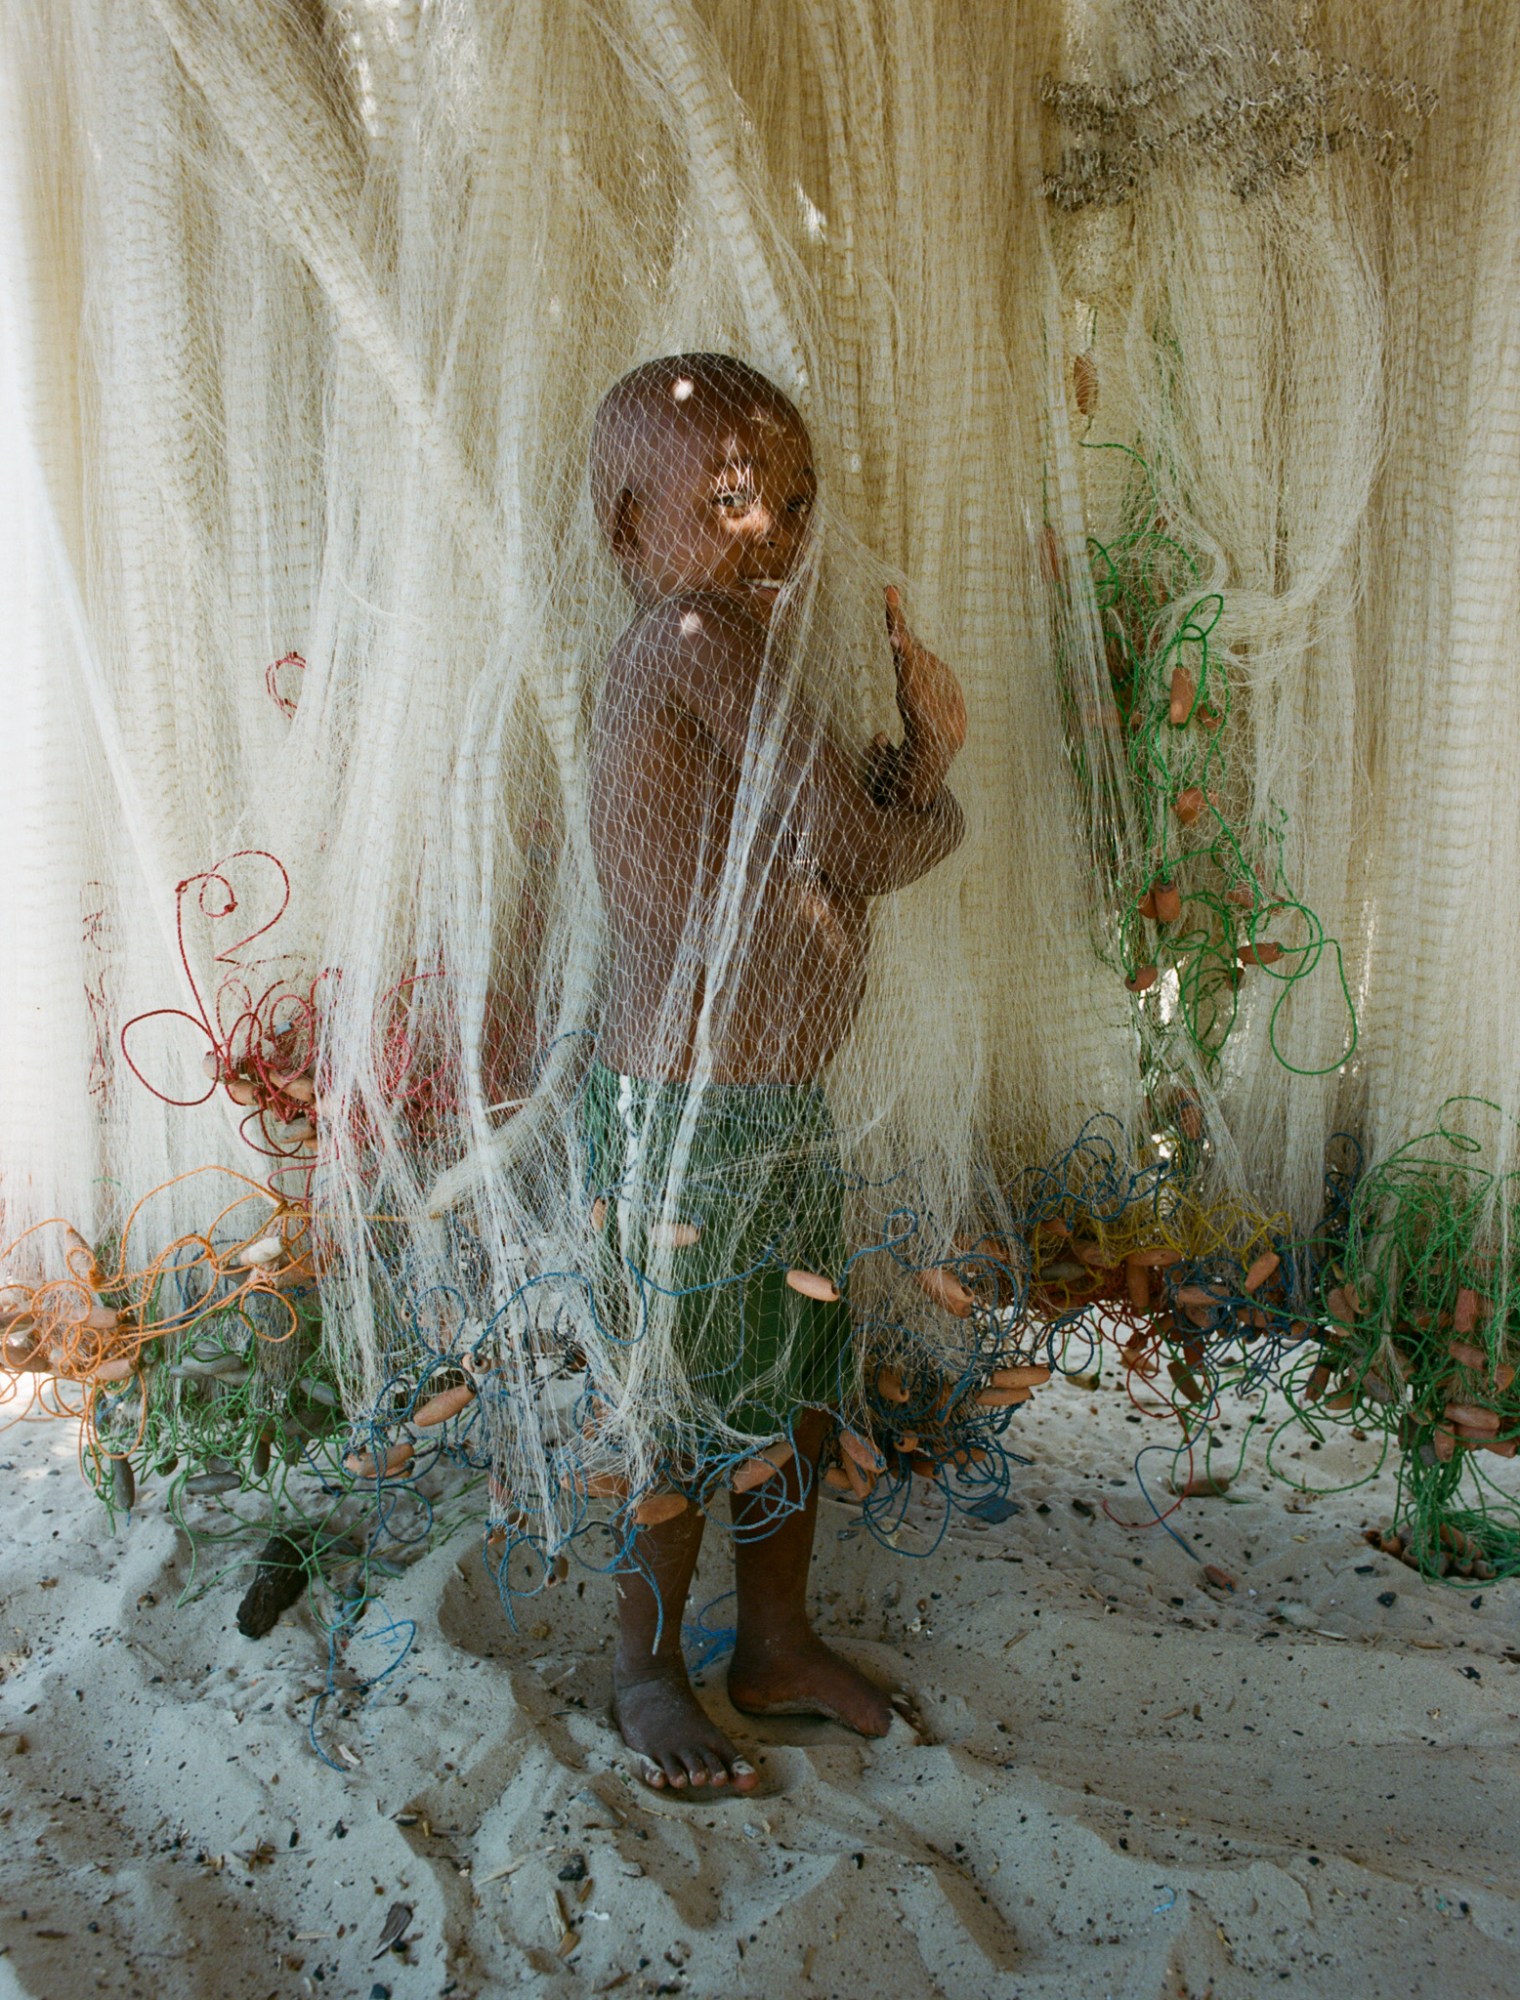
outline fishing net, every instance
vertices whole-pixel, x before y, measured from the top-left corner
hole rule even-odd
[[[1507,1018],[1509,932],[1483,891],[1512,878],[1516,706],[1502,642],[1516,612],[1513,142],[1520,78],[1498,6],[1281,7],[668,0],[219,5],[208,0],[78,0],[8,11],[4,231],[10,602],[0,1085],[6,1360],[38,1407],[81,1414],[87,1470],[119,1505],[146,1468],[198,1507],[260,1493],[316,1547],[416,1545],[450,1462],[477,1476],[505,1589],[535,1589],[575,1553],[616,1561],[638,1525],[737,1488],[778,1493],[800,1410],[828,1412],[827,1477],[890,1534],[913,1483],[974,1505],[1006,1484],[1015,1414],[1049,1366],[1086,1367],[1103,1340],[1192,1452],[1223,1381],[1290,1384],[1303,1421],[1371,1421],[1400,1436],[1429,1535],[1486,1443],[1506,1448],[1516,1041]]]

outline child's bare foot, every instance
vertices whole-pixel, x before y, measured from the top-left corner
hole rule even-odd
[[[785,1645],[773,1641],[762,1650],[736,1648],[728,1675],[728,1695],[735,1709],[754,1715],[816,1714],[836,1720],[865,1736],[886,1736],[894,1713],[886,1693],[811,1633]]]
[[[700,1707],[681,1666],[667,1666],[637,1677],[615,1676],[611,1716],[627,1746],[639,1756],[639,1775],[652,1789],[669,1789],[689,1797],[739,1796],[754,1790],[759,1776]]]

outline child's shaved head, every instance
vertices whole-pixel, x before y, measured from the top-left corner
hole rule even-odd
[[[787,396],[753,367],[724,355],[689,352],[646,363],[617,381],[602,399],[593,424],[590,460],[591,496],[599,526],[632,591],[645,602],[683,593],[722,593],[757,616],[766,616],[796,565],[806,537],[816,486],[806,425]]]
[[[627,491],[639,499],[664,476],[666,467],[679,456],[693,432],[708,433],[725,421],[789,423],[806,435],[803,420],[790,399],[757,369],[731,357],[714,353],[682,353],[645,363],[619,379],[602,399],[594,418],[590,455],[592,507],[605,534],[612,535],[619,496]]]

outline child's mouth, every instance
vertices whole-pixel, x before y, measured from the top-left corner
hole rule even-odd
[[[749,594],[768,610],[774,607],[784,587],[783,581],[778,579],[748,579],[745,584]]]

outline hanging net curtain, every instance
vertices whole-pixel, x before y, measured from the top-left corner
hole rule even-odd
[[[600,1501],[700,1503],[783,1448],[800,1398],[837,1420],[837,1476],[880,1510],[920,1472],[946,1492],[1002,1479],[1010,1413],[1046,1361],[1090,1359],[1100,1306],[1131,1367],[1199,1432],[1213,1369],[1306,1380],[1399,1420],[1442,1505],[1503,1407],[1516,1040],[1507,1017],[1515,702],[1503,646],[1516,612],[1515,145],[1520,79],[1499,6],[1288,7],[689,0],[71,4],[13,6],[4,25],[8,647],[0,1108],[8,1364],[90,1419],[91,1465],[160,1463],[187,1434],[258,1484],[271,1442],[404,1483],[443,1447],[490,1473],[489,1511],[551,1559]],[[726,751],[738,791],[718,803],[628,798],[645,739],[617,735],[609,664],[638,609],[588,472],[602,398],[645,362],[733,356],[796,412],[817,497]],[[965,687],[968,736],[948,775],[965,832],[921,869],[888,866],[891,802],[868,746],[900,737],[886,590]],[[641,1069],[602,1059],[631,954],[620,904],[680,900]],[[813,1076],[774,1001],[764,1059],[743,1038],[758,986],[779,981],[837,1007]],[[819,800],[831,758],[864,800],[846,840]],[[659,426],[628,481],[664,490]],[[1466,1440],[1445,1404],[1489,1410]]]

